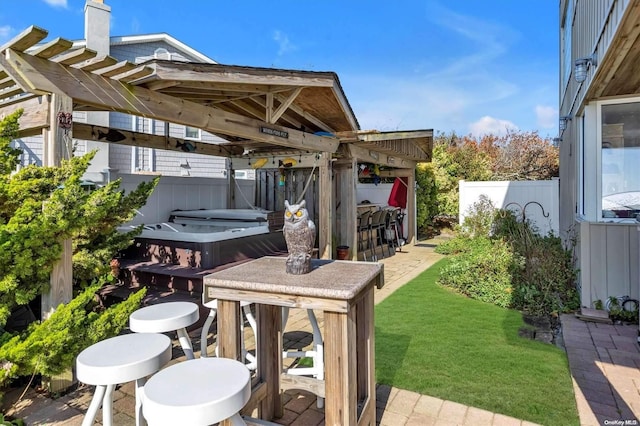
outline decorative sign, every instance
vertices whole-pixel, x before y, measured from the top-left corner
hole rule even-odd
[[[58,120],[59,127],[65,130],[71,129],[72,125],[72,113],[67,112],[67,113],[60,111],[57,116]]]
[[[260,127],[260,132],[266,134],[276,136],[283,138],[288,138],[288,132],[277,129],[270,128],[266,127]]]
[[[387,160],[388,164],[394,164],[395,162],[395,158],[393,157],[388,157]]]

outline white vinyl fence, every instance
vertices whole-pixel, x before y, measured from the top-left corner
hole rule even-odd
[[[142,207],[136,216],[129,224],[133,225],[166,222],[169,218],[170,212],[177,209],[186,210],[227,208],[227,178],[209,178],[162,176],[157,186],[147,201],[146,205]],[[237,179],[240,188],[236,188],[236,208],[251,208],[240,194],[240,190],[251,203],[254,199],[255,180]],[[122,179],[121,187],[127,193],[136,188],[140,182],[152,180],[155,176],[140,174],[119,174],[111,177]]]
[[[520,218],[524,217],[537,227],[541,235],[546,235],[550,233],[559,234],[559,179],[544,181],[498,181],[476,182],[459,181],[459,223],[463,223],[465,216],[469,214],[470,209],[479,199],[482,194],[488,197],[496,208],[512,210]]]

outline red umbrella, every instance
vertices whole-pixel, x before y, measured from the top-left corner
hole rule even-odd
[[[407,205],[407,191],[408,181],[406,177],[396,177],[388,200],[388,205],[405,209]]]

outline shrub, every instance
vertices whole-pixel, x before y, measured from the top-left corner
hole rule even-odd
[[[553,235],[540,236],[529,222],[518,221],[515,215],[507,210],[499,210],[496,215],[492,212],[490,204],[482,200],[474,205],[474,211],[465,220],[466,230],[461,228],[456,237],[438,246],[436,252],[453,256],[450,265],[441,272],[439,283],[453,288],[470,297],[490,302],[500,306],[514,308],[535,316],[545,316],[578,309],[580,305],[576,283],[577,272],[573,265],[572,248],[566,249],[559,238]]]
[[[138,308],[146,292],[144,288],[133,294],[126,300],[99,313],[95,303],[95,293],[101,284],[94,284],[86,289],[67,304],[61,304],[46,321],[31,324],[24,333],[10,337],[7,333],[3,336],[5,340],[0,347],[0,358],[3,368],[0,369],[0,388],[10,379],[21,376],[29,376],[34,374],[53,375],[61,373],[72,366],[77,355],[85,348],[101,340],[117,335],[127,323],[129,315]]]
[[[438,213],[437,196],[437,191],[433,167],[431,163],[422,163],[417,165],[416,170],[416,181],[417,185],[416,192],[416,207],[417,213],[416,224],[419,229],[424,229],[432,225],[433,217]]]
[[[573,264],[573,251],[564,247],[560,238],[552,234],[545,236],[540,236],[529,222],[518,221],[514,214],[510,211],[502,210],[496,218],[495,227],[496,238],[503,238],[524,261],[524,267],[517,270],[513,277],[514,297],[514,307],[530,314],[542,316],[579,309],[580,303],[576,284],[577,272]]]
[[[498,210],[495,207],[487,195],[481,194],[477,202],[473,203],[467,210],[463,223],[460,230],[462,234],[472,238],[478,236],[484,236],[489,237],[492,233],[492,226]]]
[[[440,254],[447,255],[453,255],[469,251],[470,249],[469,242],[469,238],[460,234],[461,233],[457,233],[454,237],[436,246],[435,251]]]
[[[0,387],[14,376],[38,374],[48,375],[55,374],[72,366],[75,357],[81,349],[107,337],[117,334],[127,323],[129,313],[138,308],[142,292],[119,305],[102,312],[94,303],[96,283],[110,271],[110,261],[118,251],[129,245],[140,228],[124,234],[117,232],[118,226],[134,217],[136,209],[142,207],[158,182],[159,176],[125,194],[118,179],[88,192],[82,184],[82,178],[96,151],[61,161],[60,166],[40,167],[31,164],[16,171],[21,151],[11,147],[11,141],[17,136],[19,118],[23,111],[19,110],[0,120],[0,247],[0,369]],[[29,304],[39,295],[49,291],[51,273],[63,250],[63,240],[72,239],[73,253],[73,293],[77,297],[65,305],[60,305],[52,316],[41,323],[31,325],[26,331],[16,334],[14,330],[4,330],[7,320],[16,308]]]
[[[442,269],[438,280],[439,284],[450,287],[472,298],[495,304],[502,307],[512,307],[513,290],[511,277],[515,269],[519,268],[522,262],[512,251],[509,245],[500,240],[492,240],[486,237],[474,237],[466,240],[468,244],[467,249],[454,256],[449,264]]]

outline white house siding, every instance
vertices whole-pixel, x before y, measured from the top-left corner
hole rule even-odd
[[[605,301],[609,296],[628,296],[635,299],[640,299],[639,285],[640,281],[639,244],[640,236],[640,227],[633,224],[608,224],[580,221],[578,225],[580,231],[579,254],[581,260],[580,265],[581,287],[581,299],[583,306],[593,307],[593,302],[597,300]]]
[[[178,151],[174,151],[145,148],[134,148],[127,146],[112,144],[110,151],[110,162],[111,168],[124,172],[156,172],[160,174],[171,176],[181,176],[221,178],[226,177],[226,158]],[[135,117],[125,114],[113,112],[110,115],[110,127],[160,135],[165,135],[165,122],[139,117]],[[186,136],[186,128],[182,125],[169,123],[169,136],[182,139]],[[197,142],[214,143],[225,142],[220,138],[207,132],[201,132],[201,137]],[[137,160],[132,164],[132,154]]]
[[[163,41],[155,41],[151,42],[124,44],[112,44],[110,50],[110,55],[120,60],[126,60],[133,63],[141,62],[139,59],[146,60],[154,57],[154,53],[159,49],[165,49],[171,54],[171,60],[179,60],[191,62],[201,62],[197,58],[190,56],[187,52],[177,51],[175,47]],[[165,56],[158,56],[158,59],[169,59]]]
[[[626,295],[638,299],[640,290],[638,227],[635,223],[610,223],[598,222],[597,211],[598,199],[597,181],[598,159],[596,153],[600,148],[598,144],[596,106],[597,99],[588,99],[587,96],[595,74],[599,68],[591,66],[585,81],[578,84],[571,71],[570,78],[560,88],[559,115],[571,117],[566,130],[560,132],[560,233],[567,241],[574,239],[578,241],[577,266],[580,272],[581,300],[583,306],[592,307],[595,300],[604,300],[608,297]],[[617,46],[619,25],[630,8],[630,0],[560,0],[560,25],[569,2],[574,5],[573,26],[571,32],[571,61],[566,65],[573,68],[574,60],[596,53],[599,66],[610,55],[618,55],[611,46]],[[560,76],[566,71],[561,68]]]
[[[25,138],[17,139],[12,141],[11,146],[22,150],[22,154],[19,162],[21,168],[28,165],[35,165],[42,166],[43,150],[43,142],[42,137],[27,137]]]

